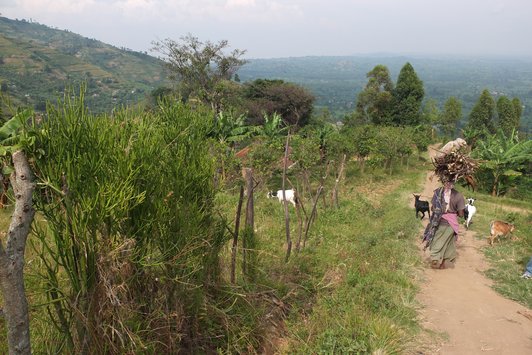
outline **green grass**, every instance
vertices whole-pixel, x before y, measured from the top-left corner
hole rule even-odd
[[[532,255],[532,210],[530,201],[521,201],[501,198],[499,199],[486,195],[475,194],[478,211],[473,220],[471,230],[476,231],[476,237],[486,242],[482,250],[490,264],[490,268],[486,271],[486,275],[494,281],[493,288],[501,294],[532,309],[532,284],[530,280],[520,278],[528,261]],[[500,220],[515,223],[516,229],[513,234],[514,238],[506,238],[498,239],[492,247],[488,246],[487,237],[490,233],[489,226],[491,220]],[[518,206],[519,210],[511,209]]]
[[[294,251],[288,264],[283,262],[286,247],[282,207],[277,200],[267,200],[264,193],[257,193],[255,223],[256,223],[259,253],[261,260],[259,267],[259,277],[291,308],[286,323],[286,334],[283,338],[282,353],[348,353],[382,351],[386,353],[398,353],[406,351],[412,346],[414,337],[420,330],[416,320],[416,291],[415,276],[419,260],[415,243],[420,225],[409,205],[410,192],[415,191],[420,180],[419,174],[405,174],[391,177],[379,175],[371,179],[357,176],[355,171],[348,170],[347,181],[340,194],[341,209],[320,207],[318,218],[311,230],[307,247],[298,254]],[[292,239],[296,239],[296,216],[291,206]],[[360,191],[378,190],[377,197],[371,199]]]
[[[31,241],[29,239],[26,248],[25,259],[26,263],[25,268],[25,287],[29,305],[30,313],[30,327],[32,347],[32,353],[39,354],[52,353],[51,349],[55,349],[55,340],[59,338],[55,328],[49,323],[49,319],[46,314],[46,310],[43,306],[46,302],[46,298],[43,290],[44,286],[42,280],[36,276],[36,273],[41,271],[38,260],[34,255],[30,245]],[[0,210],[0,231],[7,232],[10,222],[13,206]],[[0,318],[0,354],[8,354],[7,341],[7,332],[4,319]],[[3,299],[0,291],[0,309],[3,304]],[[5,243],[5,239],[1,240]]]
[[[201,309],[210,320],[212,329],[205,330],[224,337],[219,353],[244,353],[259,350],[272,339],[281,353],[306,354],[383,353],[396,354],[416,351],[417,337],[425,333],[418,324],[416,295],[418,290],[420,259],[417,247],[420,225],[411,206],[411,191],[419,191],[422,173],[400,171],[392,177],[378,173],[371,177],[361,176],[351,167],[347,172],[347,180],[340,192],[340,208],[324,207],[320,202],[317,220],[311,229],[306,248],[299,253],[293,250],[289,262],[284,262],[286,246],[282,208],[278,201],[267,199],[265,191],[258,191],[255,198],[256,278],[253,282],[245,278],[237,267],[237,284],[224,286]],[[483,249],[492,267],[485,273],[495,281],[494,288],[505,296],[532,308],[532,281],[519,278],[532,251],[532,220],[530,214],[513,212],[498,207],[487,197],[476,193],[478,212],[471,229],[485,240],[490,219],[512,220],[517,226],[516,241],[503,239],[493,247]],[[54,331],[46,322],[39,280],[31,276],[38,266],[27,251],[27,270],[26,285],[31,307],[32,350],[45,353],[53,347]],[[233,220],[237,199],[236,193],[218,194],[216,203],[229,220]],[[230,247],[228,242],[221,260],[224,278],[228,279]],[[295,247],[297,218],[294,209],[290,206],[291,229]],[[0,353],[7,353],[5,329],[0,321]],[[9,211],[5,210],[0,214],[0,226],[7,230]],[[307,200],[306,209],[311,209]]]

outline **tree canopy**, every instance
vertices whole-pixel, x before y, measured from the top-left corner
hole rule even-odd
[[[504,133],[508,135],[514,130],[518,128],[518,119],[516,128],[516,115],[515,111],[514,106],[508,97],[502,95],[497,101],[496,105],[498,120],[498,126]]]
[[[488,90],[484,89],[476,103],[470,113],[468,122],[467,127],[470,131],[476,132],[474,139],[483,138],[489,133],[494,133],[494,124],[495,104],[494,100]]]
[[[446,136],[451,137],[456,133],[456,127],[458,123],[462,117],[462,103],[455,97],[450,97],[445,103],[442,111],[439,117],[439,125],[442,131]]]
[[[223,95],[223,81],[229,81],[239,68],[247,62],[240,58],[245,54],[245,50],[236,49],[228,54],[224,52],[228,46],[228,41],[224,40],[214,43],[209,41],[203,42],[189,33],[178,41],[171,39],[153,42],[153,50],[161,53],[171,74],[172,79],[178,80],[181,94],[186,99],[193,97],[211,106],[214,110],[219,111]]]
[[[367,73],[368,82],[363,90],[359,94],[357,98],[356,110],[357,120],[358,122],[367,123],[384,124],[389,123],[390,115],[390,107],[392,99],[393,85],[388,68],[384,65],[376,65],[371,71]]]
[[[304,126],[309,120],[311,116],[315,99],[313,95],[306,89],[296,84],[284,82],[283,80],[276,80],[258,79],[243,85],[242,92],[242,96],[244,100],[244,108],[247,110],[250,121],[255,124],[262,124],[264,120],[264,115],[272,116],[275,113],[280,114],[286,125],[293,125]]]

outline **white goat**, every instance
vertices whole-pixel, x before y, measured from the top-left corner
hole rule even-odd
[[[285,197],[288,202],[292,203],[295,208],[297,200],[296,194],[294,189],[289,189],[291,190],[285,190]],[[280,203],[284,202],[283,201],[283,190],[279,190],[277,191],[272,191],[268,192],[267,197],[269,198],[273,198],[277,197]]]
[[[467,230],[469,226],[473,217],[476,213],[476,210],[477,212],[476,206],[473,205],[475,200],[474,198],[467,198],[468,203],[466,204],[464,212],[464,216],[466,220],[465,224],[466,228]]]

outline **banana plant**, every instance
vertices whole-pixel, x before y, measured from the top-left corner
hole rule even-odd
[[[472,153],[476,157],[482,160],[481,164],[481,168],[488,173],[492,180],[491,189],[492,196],[498,196],[503,188],[508,184],[512,177],[521,175],[525,166],[531,162],[532,150],[532,140],[528,140],[520,141],[518,137],[517,132],[513,131],[507,136],[500,130],[497,135],[489,136],[484,140],[478,141],[477,146]]]
[[[0,156],[6,156],[7,153],[11,153],[21,148],[20,139],[21,138],[19,134],[25,122],[32,117],[33,113],[32,109],[26,109],[21,111],[16,114],[10,119],[3,124],[0,128]]]

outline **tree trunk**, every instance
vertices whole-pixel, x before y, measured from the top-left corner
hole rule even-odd
[[[241,212],[244,196],[244,186],[240,186],[240,192],[235,221],[235,228],[233,236],[233,242],[231,254],[231,283],[235,283],[236,258],[237,250],[238,237],[240,224],[240,220]]]
[[[492,189],[492,196],[495,197],[497,196],[498,192],[498,185],[499,179],[498,175],[495,175],[494,177],[494,181]]]
[[[15,208],[8,231],[6,247],[0,242],[0,286],[4,300],[4,311],[8,334],[8,342],[9,354],[31,354],[29,322],[28,306],[25,292],[23,274],[25,246],[35,212],[32,206],[32,196],[34,187],[31,170],[25,155],[22,151],[16,151],[12,156],[15,171],[10,176],[15,198]]]

